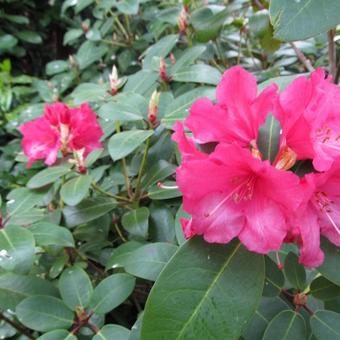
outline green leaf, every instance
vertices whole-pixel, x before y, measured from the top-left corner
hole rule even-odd
[[[74,242],[72,234],[67,228],[58,226],[51,223],[45,222],[40,222],[30,226],[28,229],[31,231],[36,241],[37,245],[42,246],[54,245],[58,246],[67,247],[74,247]]]
[[[209,65],[201,64],[196,64],[198,65],[193,65],[185,67],[178,71],[173,75],[173,81],[184,82],[203,83],[205,84],[216,85],[220,82],[221,78],[221,73],[215,68]]]
[[[268,160],[272,163],[274,161],[277,154],[279,150],[280,144],[280,136],[281,126],[278,120],[270,113],[267,117],[266,121],[259,129],[257,143],[258,148],[262,155],[262,160]]]
[[[172,244],[166,243],[156,242],[154,243],[148,244],[140,247],[134,251],[124,258],[119,261],[120,264],[124,266],[125,271],[135,276],[149,280],[155,281],[161,271],[166,264],[172,256],[176,251],[178,247]]]
[[[96,219],[112,210],[116,206],[116,202],[113,199],[96,197],[97,198],[89,198],[82,201],[79,205],[72,207],[73,206],[68,206],[63,209],[63,213],[65,220],[67,226],[72,227],[83,224]]]
[[[74,315],[60,299],[48,296],[41,296],[36,296],[28,297],[19,304],[16,309],[16,314],[20,322],[31,329],[44,332],[61,328],[65,329],[70,327],[72,324]]]
[[[9,34],[5,34],[5,35],[0,36],[0,51],[6,50],[5,51],[9,50],[13,48],[17,45],[18,41],[14,36]]]
[[[313,333],[318,340],[340,340],[340,314],[333,312],[325,310],[319,310],[314,313],[310,320],[311,328]]]
[[[160,242],[167,242],[174,243],[176,237],[175,232],[175,224],[174,217],[171,210],[166,206],[160,203],[154,202],[150,207],[150,211],[151,215],[149,233],[152,240]]]
[[[88,193],[92,180],[91,176],[87,175],[79,175],[62,185],[60,192],[61,197],[65,203],[71,206],[74,206],[81,202],[86,196]]]
[[[110,276],[101,281],[94,291],[89,306],[94,313],[99,314],[105,314],[109,312],[124,302],[130,295],[134,289],[135,285],[135,278],[127,274],[122,274],[118,273]]]
[[[28,230],[22,227],[14,226],[10,226],[0,230],[0,242],[1,256],[0,267],[8,271],[13,271],[19,273],[24,273],[28,272],[31,268],[33,264],[35,251],[35,244],[34,239],[32,233]]]
[[[148,69],[144,69],[138,72],[137,72],[132,75],[128,76],[128,79],[125,86],[124,87],[124,92],[130,92],[137,93],[142,95],[146,95],[148,93],[152,94],[151,93],[157,86],[157,81],[159,77],[159,73]]]
[[[290,251],[285,260],[284,269],[284,270],[286,277],[293,286],[295,288],[301,291],[303,291],[306,286],[306,273],[305,269],[302,265],[298,263],[298,259],[297,255],[291,252]]]
[[[63,40],[63,45],[67,45],[69,44],[78,38],[83,34],[83,30],[81,29],[71,29],[65,33]]]
[[[247,325],[246,329],[242,335],[245,340],[262,340],[265,331],[268,325],[272,319],[282,311],[289,309],[289,305],[282,300],[282,299],[278,297],[274,297],[266,298],[268,297],[263,297],[258,308],[250,321]]]
[[[206,51],[207,47],[204,45],[198,45],[184,51],[182,55],[176,61],[176,63],[169,68],[169,75],[173,75],[177,73],[176,72],[180,71],[188,65],[192,63],[202,54]]]
[[[49,75],[54,75],[68,70],[69,69],[69,65],[67,61],[61,60],[55,60],[51,62],[49,62],[46,66],[46,74]]]
[[[274,27],[275,37],[285,41],[303,40],[327,31],[336,26],[340,23],[340,2],[332,0],[301,0],[297,1],[285,0],[272,0],[270,3],[270,14],[272,23]]]
[[[135,15],[138,13],[139,7],[139,0],[122,0],[118,2],[117,1],[115,5],[119,11],[120,12],[129,15]]]
[[[305,322],[302,316],[296,312],[291,310],[287,310],[279,313],[269,324],[264,334],[263,339],[264,340],[280,339],[299,340],[306,339],[307,336],[306,331],[306,327]]]
[[[182,218],[190,219],[191,216],[183,210],[183,203],[179,208],[176,214],[175,219],[175,232],[177,241],[179,245],[182,245],[186,241],[180,220]]]
[[[83,83],[79,85],[78,85],[70,95],[74,98],[75,104],[79,105],[86,101],[92,101],[90,102],[98,101],[106,99],[105,98],[108,94],[107,89],[103,86],[98,84],[92,83]]]
[[[22,275],[13,273],[5,273],[0,275],[0,308],[4,310],[8,309],[15,310],[16,306],[24,299],[30,296],[37,295],[48,295],[57,296],[58,292],[54,285],[50,282],[46,280],[33,276]]]
[[[323,300],[328,300],[333,299],[339,296],[340,296],[340,287],[332,283],[332,282],[321,276],[317,278],[311,283],[310,290],[310,292],[315,298]]]
[[[76,3],[75,12],[78,14],[79,13],[95,1],[96,0],[77,0]]]
[[[245,325],[255,311],[260,300],[264,279],[264,264],[263,257],[257,254],[249,252],[238,242],[232,242],[227,245],[210,244],[196,237],[185,243],[170,261],[164,269],[153,287],[146,304],[143,321],[141,340],[154,340],[164,338],[168,340],[177,339],[238,339]]]
[[[326,278],[338,286],[340,286],[340,273],[339,269],[340,253],[340,248],[334,245],[329,241],[324,238],[321,241],[321,247],[325,254],[325,259],[322,265],[317,270]]]
[[[284,284],[285,279],[283,274],[281,270],[279,270],[277,265],[267,256],[265,256],[265,282],[263,294],[265,296],[271,297],[279,295]]]
[[[188,109],[194,101],[200,97],[207,97],[214,100],[215,94],[215,89],[210,87],[200,87],[187,92],[180,96],[175,99],[168,108],[163,119],[161,121],[164,126],[171,129],[176,121],[180,121],[185,119],[188,114]]]
[[[143,120],[143,116],[131,105],[128,103],[112,102],[108,102],[101,106],[101,107],[98,112],[98,115],[102,118],[106,120],[115,121],[123,121],[121,122],[130,121],[136,121]]]
[[[160,160],[154,164],[146,173],[142,181],[142,185],[144,188],[148,188],[152,185],[174,174],[176,170],[176,166],[164,160]]]
[[[158,42],[151,46],[144,52],[143,56],[145,57],[143,61],[143,68],[148,69],[150,69],[152,65],[152,61],[154,57],[166,57],[171,51],[177,42],[178,36],[174,34],[172,35],[168,35],[159,40]]]
[[[112,159],[116,161],[123,158],[131,153],[140,145],[153,134],[153,130],[130,130],[132,131],[127,131],[119,133],[114,134],[110,139],[108,145],[108,150]]]
[[[59,284],[58,285],[63,302],[72,310],[76,310],[77,307],[81,307],[84,309],[88,306],[93,291],[92,284],[89,277],[85,271],[79,267],[75,266],[64,270],[59,280]]]
[[[143,239],[147,239],[148,235],[149,219],[150,212],[149,214],[149,209],[145,207],[143,207],[130,211],[126,213],[122,216],[122,224],[125,230],[128,231],[131,236],[135,236],[135,237]]]
[[[210,8],[206,7],[202,7],[192,13],[191,17],[191,21],[196,33],[198,41],[203,42],[207,42],[216,38],[217,38],[221,30],[226,19],[230,14],[229,8],[226,8],[214,14]]]
[[[129,340],[130,331],[127,329],[119,325],[110,324],[106,324],[92,339],[93,340],[113,340],[111,339],[118,340]]]
[[[67,331],[66,330],[58,329],[59,330],[54,330],[50,332],[44,334],[37,338],[37,340],[77,340],[77,337],[73,335]]]
[[[70,165],[62,165],[60,166],[55,166],[47,168],[39,172],[30,179],[27,184],[27,187],[31,189],[36,189],[55,182],[56,180],[70,171]]]
[[[299,76],[305,76],[306,74],[302,73],[304,74],[296,74],[287,76],[283,76],[271,78],[259,84],[259,91],[261,92],[268,86],[272,84],[276,84],[278,87],[280,91],[281,91],[287,87],[291,82]]]
[[[22,30],[15,33],[16,35],[19,39],[29,43],[35,44],[39,44],[42,43],[42,39],[40,35],[37,33],[33,31],[26,30]]]
[[[89,41],[85,41],[81,46],[78,51],[76,55],[76,59],[77,59],[80,70],[83,70],[101,58],[106,54],[108,50],[107,46],[106,46],[102,44],[97,45],[96,43]]]

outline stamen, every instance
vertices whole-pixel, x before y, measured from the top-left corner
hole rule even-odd
[[[176,185],[172,186],[164,185],[163,183],[159,182],[157,183],[157,187],[163,189],[167,190],[171,190],[178,189],[178,186]]]
[[[279,252],[277,250],[275,253],[277,264],[279,270],[283,270],[283,266],[284,267],[281,261],[279,256]]]
[[[334,228],[338,234],[339,236],[340,234],[340,230],[339,228],[336,224],[332,217],[331,217],[329,213],[331,211],[324,210],[326,211],[324,211],[329,220]]]

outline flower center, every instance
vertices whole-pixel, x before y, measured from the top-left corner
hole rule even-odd
[[[67,153],[68,151],[68,146],[67,146],[69,138],[70,132],[69,126],[65,124],[59,123],[60,133],[60,140],[62,145],[61,150],[63,154]]]
[[[249,200],[252,198],[254,190],[254,186],[256,181],[256,176],[254,175],[249,175],[244,181],[244,177],[240,178],[241,177],[234,177],[232,182],[237,186],[223,198],[210,212],[204,214],[205,218],[211,216],[217,212],[223,205],[225,203],[230,199],[232,198],[236,204],[244,200]]]
[[[332,208],[332,204],[334,204],[334,200],[329,199],[328,195],[324,192],[316,192],[314,195],[315,201],[321,212],[325,214],[328,219],[333,227],[340,236],[340,230],[331,215],[333,212]]]
[[[326,126],[323,126],[325,127],[316,130],[316,138],[319,144],[326,147],[336,150],[340,151],[340,135],[330,128]]]

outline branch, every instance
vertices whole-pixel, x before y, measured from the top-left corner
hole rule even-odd
[[[14,321],[8,318],[4,315],[1,312],[0,314],[0,319],[4,320],[5,322],[9,324],[19,332],[24,335],[30,339],[34,340],[35,338],[29,331],[29,330],[19,324],[18,324]]]
[[[296,43],[292,42],[290,44],[294,50],[298,58],[303,64],[305,67],[309,72],[313,72],[315,70],[310,61],[303,53],[295,44]]]
[[[337,71],[336,60],[336,53],[334,41],[334,37],[335,33],[334,29],[331,29],[328,33],[328,47],[329,67],[329,71],[332,77],[334,82],[335,82],[336,75]]]

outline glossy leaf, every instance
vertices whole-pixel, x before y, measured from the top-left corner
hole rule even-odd
[[[310,322],[313,333],[318,340],[340,340],[340,314],[330,311],[323,310],[319,310],[311,317]]]
[[[275,32],[275,37],[276,37],[284,41],[302,40],[323,33],[336,26],[340,23],[340,4],[338,1],[328,0],[302,0],[298,1],[284,0],[272,0],[270,3],[270,13]]]
[[[63,302],[72,310],[74,310],[78,307],[86,308],[89,304],[93,289],[91,282],[89,277],[85,271],[79,267],[74,266],[65,270],[60,277],[58,285]]]
[[[70,180],[64,184],[62,186],[60,192],[61,197],[65,203],[69,205],[74,206],[81,202],[86,196],[88,193],[92,180],[91,176],[87,175],[80,175]]]
[[[134,236],[138,238],[146,239],[148,235],[148,228],[149,224],[148,220],[150,214],[148,208],[144,207],[143,207],[128,212],[123,215],[122,220],[122,224],[125,230],[127,230],[131,236]]]
[[[142,329],[142,340],[151,340],[165,338],[169,340],[194,338],[205,339],[209,338],[218,339],[238,339],[245,325],[257,308],[262,293],[264,278],[264,262],[262,256],[248,252],[239,242],[232,242],[227,245],[209,244],[198,238],[193,238],[184,244],[164,269],[155,284],[148,299],[145,310]]]
[[[203,64],[196,64],[198,65],[193,65],[185,67],[178,71],[173,75],[173,80],[180,82],[187,82],[200,83],[212,85],[216,85],[220,82],[221,78],[221,73],[215,68],[211,66]]]
[[[89,41],[85,41],[81,46],[78,51],[76,55],[76,59],[77,59],[80,70],[82,70],[86,68],[101,58],[106,54],[108,50],[107,46],[101,44],[97,45],[96,43]]]
[[[325,254],[325,259],[323,264],[319,267],[317,269],[323,276],[338,286],[340,286],[340,273],[339,269],[340,253],[340,249],[329,241],[325,239],[321,239],[321,246]]]
[[[54,330],[50,332],[44,334],[37,338],[37,340],[77,340],[76,336],[72,335],[72,334],[65,330],[61,330]]]
[[[305,269],[302,265],[298,263],[298,256],[291,252],[287,255],[284,265],[284,270],[286,277],[293,286],[295,288],[301,291],[303,291],[306,285],[306,274]]]
[[[263,294],[264,296],[271,297],[279,295],[284,284],[285,279],[282,271],[278,269],[278,266],[267,256],[265,256],[265,282]]]
[[[70,171],[70,165],[64,165],[60,166],[56,166],[47,168],[39,172],[31,178],[27,184],[27,188],[33,189],[40,188],[44,186],[52,183],[56,181],[57,179],[66,174]]]
[[[279,313],[269,324],[263,336],[263,340],[270,340],[275,338],[278,339],[301,340],[306,339],[307,334],[306,333],[306,327],[305,322],[302,316],[296,312],[291,310],[287,310]]]
[[[67,226],[72,227],[94,220],[107,213],[113,209],[116,205],[116,202],[112,199],[105,198],[101,198],[97,197],[98,198],[91,198],[83,200],[81,203],[74,207],[70,206],[65,207],[63,211],[64,216]]]
[[[310,289],[311,293],[315,298],[323,300],[328,300],[333,299],[339,296],[340,296],[340,287],[336,285],[330,281],[325,278],[321,276],[321,277],[316,278],[311,284]]]
[[[135,278],[127,274],[122,274],[118,273],[110,276],[101,281],[98,286],[94,289],[89,306],[94,313],[99,314],[105,314],[109,312],[124,302],[129,296],[132,292],[135,286]]]
[[[115,134],[111,137],[109,141],[108,148],[111,158],[116,161],[128,155],[132,152],[147,139],[154,133],[150,130],[130,130],[132,131],[127,131]]]
[[[129,336],[130,332],[129,330],[119,325],[110,324],[106,324],[92,339],[93,340],[113,340],[111,339],[120,340],[129,340]]]
[[[135,276],[149,280],[155,281],[163,268],[176,251],[178,247],[172,244],[156,242],[154,243],[148,244],[140,247],[125,257],[120,259],[120,264],[124,266],[125,271]]]
[[[69,328],[72,324],[74,315],[66,306],[62,301],[56,298],[48,296],[39,296],[28,297],[19,304],[16,309],[16,314],[20,322],[26,326],[32,329],[43,332],[48,332],[48,331],[62,328],[63,329]]]

